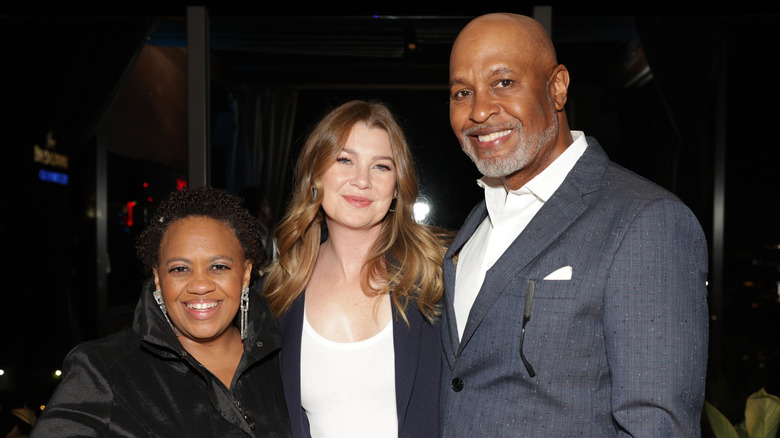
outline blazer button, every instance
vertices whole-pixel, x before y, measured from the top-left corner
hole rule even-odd
[[[459,378],[454,378],[451,383],[452,388],[455,392],[459,392],[463,389],[464,385],[463,381]]]

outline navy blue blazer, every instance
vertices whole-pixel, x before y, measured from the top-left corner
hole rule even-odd
[[[439,436],[439,387],[442,351],[439,327],[430,324],[415,307],[410,307],[407,311],[409,326],[397,316],[393,307],[393,331],[395,364],[396,396],[399,438],[434,438]],[[301,341],[303,323],[305,291],[279,320],[282,337],[282,347],[280,358],[282,379],[292,432],[293,438],[311,438],[307,417],[301,405],[300,371]]]
[[[588,148],[552,196],[486,274],[467,321],[455,321],[453,303],[457,254],[487,215],[484,201],[474,208],[444,257],[445,310],[442,319],[443,366],[440,427],[444,438],[470,437],[694,437],[700,434],[700,414],[703,406],[708,345],[708,318],[706,282],[708,250],[703,232],[692,212],[673,194],[611,162],[596,141],[588,138]],[[521,348],[536,375],[529,373],[520,354]],[[466,324],[462,339],[458,337],[457,324]],[[524,323],[524,311],[530,301],[530,318]],[[529,292],[529,281],[535,286],[533,296]]]

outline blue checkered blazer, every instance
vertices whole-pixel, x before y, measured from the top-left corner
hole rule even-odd
[[[489,271],[466,323],[462,341],[458,340],[453,304],[457,254],[487,214],[484,201],[473,209],[448,251],[444,262],[445,292],[442,331],[443,356],[440,419],[442,437],[691,437],[700,436],[700,415],[703,404],[708,346],[707,271],[707,246],[701,226],[690,210],[673,194],[609,161],[599,143],[588,137],[588,147],[561,186]],[[571,269],[571,280],[543,280],[549,274],[568,265]],[[522,350],[531,368],[525,366],[520,353],[520,337],[524,338]],[[527,291],[531,283],[534,291],[531,301]],[[530,300],[530,317],[523,319]]]

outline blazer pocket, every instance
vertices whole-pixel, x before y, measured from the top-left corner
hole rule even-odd
[[[541,299],[574,299],[576,295],[575,281],[570,279],[568,280],[555,280],[545,279],[536,281],[534,296],[534,300]],[[510,295],[521,296],[525,296],[527,287],[528,277],[516,277],[510,284],[507,291]]]
[[[552,272],[543,278],[543,280],[558,281],[567,280],[571,280],[573,271],[571,266],[564,266]]]

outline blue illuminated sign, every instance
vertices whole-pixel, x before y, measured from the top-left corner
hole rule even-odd
[[[68,175],[63,173],[45,170],[42,169],[38,171],[39,180],[46,182],[49,182],[64,185],[68,185]]]

